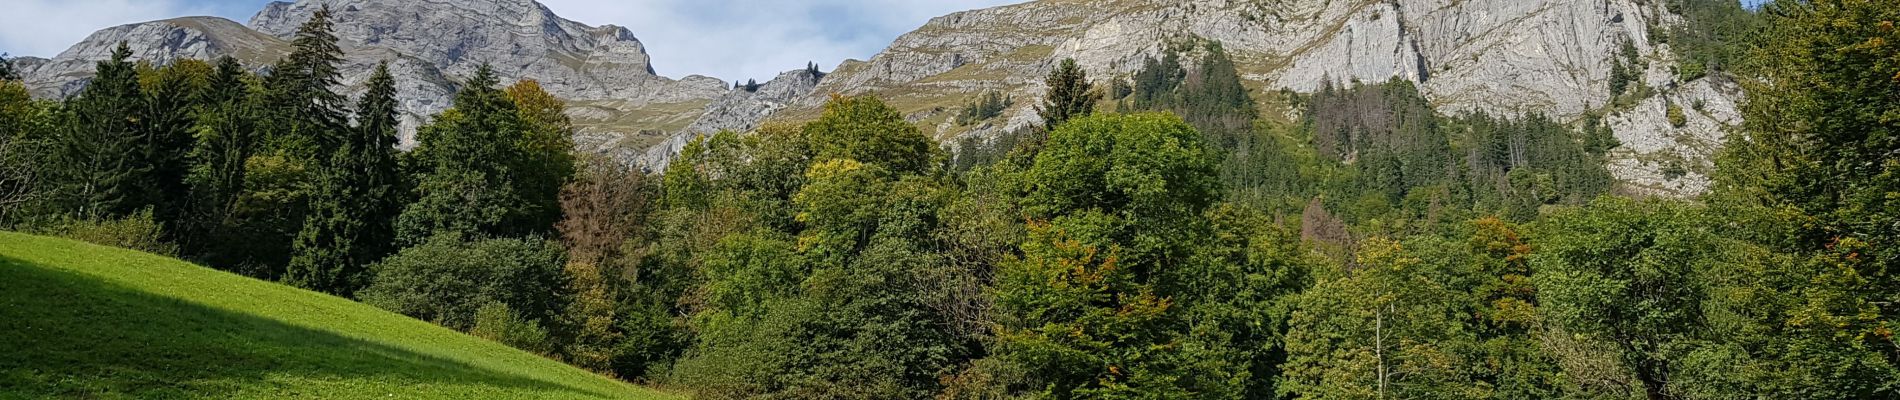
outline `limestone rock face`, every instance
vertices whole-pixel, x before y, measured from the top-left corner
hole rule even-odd
[[[382,47],[436,66],[449,77],[469,76],[482,64],[491,64],[504,81],[533,78],[558,97],[571,100],[642,100],[663,102],[714,97],[725,91],[724,83],[709,85],[700,80],[675,81],[655,75],[643,44],[627,29],[615,26],[592,27],[561,18],[533,0],[304,0],[293,3],[273,3],[251,20],[250,27],[278,38],[291,38],[302,23],[318,9],[327,5],[335,15],[336,34],[342,42],[361,47]]]
[[[1739,89],[1721,77],[1678,83],[1667,45],[1649,43],[1650,30],[1681,23],[1658,2],[1643,0],[1043,0],[943,15],[900,37],[869,60],[844,62],[828,75],[795,70],[752,90],[735,90],[722,79],[699,76],[671,79],[656,74],[643,44],[625,27],[585,25],[561,18],[534,0],[300,0],[270,3],[245,26],[217,18],[194,17],[127,25],[103,30],[51,60],[21,59],[28,85],[44,97],[74,93],[120,40],[131,44],[137,59],[162,63],[178,59],[236,55],[250,67],[262,69],[290,50],[286,41],[315,9],[330,7],[346,56],[342,91],[355,96],[374,64],[390,61],[401,89],[405,139],[430,116],[447,108],[456,82],[486,62],[507,82],[532,78],[569,103],[581,146],[659,170],[692,137],[720,129],[749,130],[768,120],[798,121],[814,118],[830,95],[879,95],[941,141],[989,135],[1036,124],[1035,103],[1047,90],[1041,80],[1061,59],[1074,58],[1098,80],[1125,77],[1168,50],[1201,40],[1218,41],[1229,51],[1247,84],[1259,94],[1282,89],[1310,92],[1324,83],[1377,82],[1395,78],[1413,81],[1440,110],[1452,114],[1479,111],[1495,114],[1544,113],[1566,121],[1581,121],[1587,113],[1604,115],[1626,147],[1614,151],[1610,169],[1639,193],[1689,196],[1706,190],[1711,159],[1738,118]],[[1643,80],[1652,96],[1611,102],[1609,74],[1625,43],[1636,47],[1640,63],[1649,67]],[[985,91],[999,91],[1018,100],[997,122],[962,127],[952,122],[957,110]],[[1690,110],[1680,127],[1668,117],[1671,108]]]
[[[389,61],[400,90],[404,146],[413,145],[413,132],[431,116],[448,108],[457,82],[485,63],[493,66],[505,84],[524,79],[538,80],[547,91],[574,104],[574,119],[586,136],[634,136],[643,130],[665,128],[664,120],[622,118],[657,104],[704,104],[727,92],[723,79],[696,76],[675,80],[655,75],[643,44],[626,28],[611,26],[593,27],[563,19],[533,0],[302,0],[270,3],[245,26],[220,18],[194,17],[127,25],[103,30],[28,73],[28,84],[44,97],[67,96],[84,85],[93,72],[93,64],[109,57],[112,48],[122,41],[132,46],[135,59],[161,64],[186,58],[207,59],[233,54],[250,67],[263,69],[288,53],[296,31],[315,11],[326,5],[333,11],[335,30],[345,54],[340,92],[353,96],[363,93],[362,84],[377,64]],[[689,121],[702,113],[699,107],[688,107],[669,119]]]
[[[627,29],[615,26],[592,27],[562,18],[534,0],[301,0],[294,3],[278,2],[270,4],[250,21],[250,27],[265,34],[286,39],[294,37],[297,28],[321,7],[329,7],[335,17],[336,35],[344,45],[362,49],[381,49],[387,51],[346,51],[345,77],[363,77],[377,62],[401,57],[415,74],[398,74],[397,81],[439,83],[418,93],[405,93],[405,110],[417,121],[448,108],[454,81],[471,75],[483,64],[491,65],[504,83],[527,79],[537,80],[550,94],[585,106],[572,116],[587,136],[628,136],[648,127],[637,124],[619,124],[612,120],[654,103],[702,102],[724,93],[726,86],[722,80],[697,76],[675,81],[655,74],[643,44]],[[353,87],[361,82],[344,82]]]
[[[1649,44],[1650,30],[1680,22],[1656,3],[1631,0],[1045,0],[941,16],[902,37],[869,61],[846,61],[812,93],[773,118],[808,118],[828,93],[881,95],[941,139],[991,134],[1034,124],[1033,101],[1018,101],[1006,123],[963,128],[947,122],[955,109],[986,90],[1001,90],[1019,99],[1037,99],[1048,89],[1039,81],[1061,58],[1073,58],[1095,78],[1124,77],[1166,49],[1197,38],[1222,42],[1251,86],[1262,92],[1283,89],[1312,92],[1324,83],[1379,82],[1395,78],[1413,81],[1441,111],[1453,114],[1478,111],[1500,114],[1544,113],[1566,121],[1580,121],[1587,112],[1610,114],[1618,135],[1633,146],[1666,143],[1653,148],[1628,148],[1613,154],[1612,170],[1638,191],[1664,195],[1693,195],[1706,190],[1706,172],[1727,128],[1740,122],[1733,109],[1741,93],[1723,82],[1674,82],[1667,47]],[[1648,86],[1660,89],[1656,97],[1620,109],[1610,102],[1609,74],[1623,44],[1633,44],[1650,70]],[[1674,128],[1651,103],[1686,104],[1700,104],[1706,121],[1692,117],[1686,128]],[[1641,162],[1667,156],[1681,159],[1682,169]]]
[[[743,87],[735,88],[709,105],[706,112],[683,131],[670,137],[665,141],[638,154],[632,161],[638,165],[657,170],[667,165],[676,154],[694,139],[704,135],[726,130],[738,132],[746,132],[756,129],[775,112],[786,107],[810,94],[824,77],[822,73],[802,69],[781,73],[778,77],[759,86],[753,90]]]
[[[123,41],[131,49],[133,59],[162,64],[184,59],[211,60],[228,54],[248,61],[273,60],[288,53],[288,43],[273,37],[256,32],[230,20],[213,17],[188,17],[118,26],[95,32],[83,41],[49,60],[20,63],[26,85],[38,96],[60,98],[77,93],[93,75],[98,62],[108,60],[116,47]]]

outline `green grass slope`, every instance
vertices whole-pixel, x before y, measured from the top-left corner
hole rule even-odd
[[[673,396],[623,383],[511,348],[355,302],[205,268],[163,257],[59,239],[0,232],[0,399],[31,398],[145,399],[149,398],[460,399],[665,399]]]

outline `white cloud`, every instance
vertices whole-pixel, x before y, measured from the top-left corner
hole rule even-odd
[[[933,17],[959,11],[1020,2],[1024,0],[540,0],[558,15],[593,25],[612,24],[626,27],[645,43],[657,70],[663,75],[677,77],[693,74],[713,76],[728,80],[769,79],[786,70],[802,68],[811,61],[828,70],[848,58],[865,59],[875,54],[898,36],[922,25]]]
[[[182,16],[209,14],[211,7],[187,4],[178,0],[6,0],[5,12],[0,12],[0,52],[50,58],[97,30],[113,26]]]

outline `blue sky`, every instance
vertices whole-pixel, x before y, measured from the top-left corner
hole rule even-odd
[[[540,0],[561,16],[592,25],[614,24],[627,27],[645,43],[660,74],[675,77],[698,73],[728,80],[769,79],[783,71],[802,68],[811,61],[828,70],[847,58],[867,59],[902,34],[920,26],[930,18],[952,12],[1019,2],[1024,0]],[[98,29],[123,24],[192,15],[214,15],[244,23],[270,0],[4,0],[8,12],[0,13],[0,52],[51,58]]]

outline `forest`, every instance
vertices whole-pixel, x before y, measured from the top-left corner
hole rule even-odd
[[[413,150],[398,150],[396,82],[380,67],[357,100],[338,93],[341,53],[326,9],[301,27],[290,56],[259,74],[229,58],[155,65],[132,61],[124,44],[77,96],[36,100],[0,61],[0,227],[176,256],[208,266],[344,297],[630,381],[679,388],[701,398],[1395,399],[1406,398],[1873,399],[1900,393],[1900,39],[1900,9],[1876,0],[1772,2],[1755,11],[1689,13],[1705,23],[1749,28],[1674,32],[1695,75],[1730,73],[1748,90],[1745,117],[1718,160],[1712,192],[1693,199],[1644,198],[1619,191],[1604,158],[1620,144],[1598,121],[1565,121],[1542,115],[1445,114],[1435,110],[1411,81],[1353,82],[1306,93],[1250,91],[1219,42],[1187,40],[1128,76],[1091,76],[1071,59],[1055,66],[1045,97],[1021,100],[985,92],[958,115],[959,125],[988,121],[1015,102],[1033,102],[1042,123],[995,138],[941,146],[877,96],[834,96],[817,119],[700,137],[661,171],[643,171],[607,156],[577,152],[564,104],[533,81],[502,83],[486,67],[465,79],[450,108],[419,128]],[[1260,102],[1287,103],[1298,116],[1284,120],[1261,115]]]

